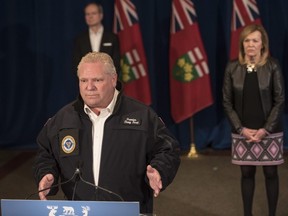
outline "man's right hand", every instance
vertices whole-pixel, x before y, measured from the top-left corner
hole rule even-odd
[[[51,187],[54,181],[54,176],[51,174],[46,174],[41,180],[39,183],[38,189],[39,191],[45,189],[46,188],[47,188]],[[47,197],[47,195],[50,191],[50,189],[47,189],[47,190],[40,192],[39,192],[39,196],[40,200],[47,200],[46,195]]]

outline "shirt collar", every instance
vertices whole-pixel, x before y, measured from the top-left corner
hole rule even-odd
[[[103,25],[101,25],[96,33],[94,31],[93,32],[91,28],[89,28],[89,34],[91,35],[95,35],[102,34],[104,30],[104,29]]]
[[[115,89],[113,98],[109,105],[106,108],[102,109],[102,110],[106,109],[109,114],[110,112],[110,115],[113,111],[117,100],[117,95],[118,97],[119,91],[116,89]],[[93,112],[87,104],[84,104],[84,112],[89,115],[89,114]],[[101,110],[99,111],[101,112]]]

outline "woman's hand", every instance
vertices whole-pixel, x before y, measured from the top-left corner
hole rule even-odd
[[[246,128],[243,128],[242,133],[241,133],[247,140],[247,142],[260,142],[263,138],[267,136],[267,133],[265,129],[263,128],[258,129],[258,130]]]
[[[267,136],[267,131],[263,128],[259,128],[261,129],[258,129],[256,133],[253,137],[254,137],[254,142],[260,142],[263,138]]]
[[[256,136],[257,130],[253,129],[245,128],[245,126],[242,130],[241,135],[243,135],[246,139],[248,143],[251,142],[255,142],[254,139],[255,134]]]

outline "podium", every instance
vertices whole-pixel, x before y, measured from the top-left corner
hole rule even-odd
[[[34,216],[94,216],[139,216],[139,202],[118,202],[108,201],[110,202],[102,201],[76,201],[48,200],[44,201],[38,200],[23,200],[5,199],[1,199],[1,208],[2,216],[21,216],[25,215]]]

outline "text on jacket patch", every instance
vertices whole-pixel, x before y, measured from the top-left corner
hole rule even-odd
[[[124,120],[124,124],[135,125],[140,125],[140,123],[139,119],[131,118],[127,118]]]

